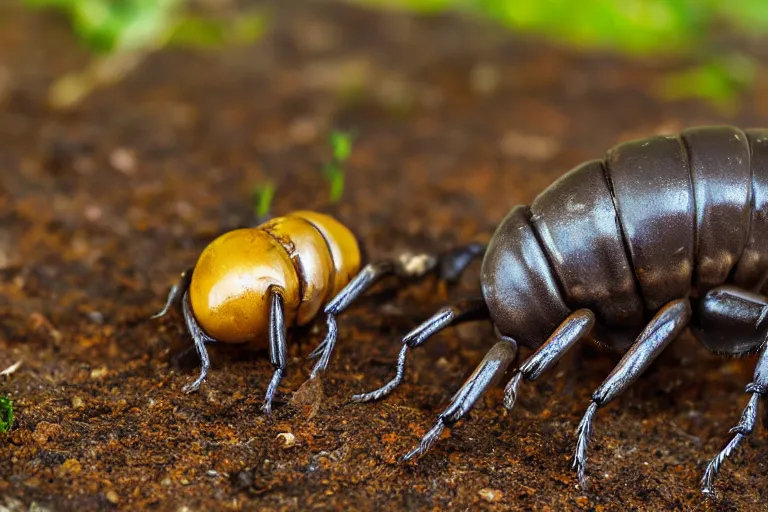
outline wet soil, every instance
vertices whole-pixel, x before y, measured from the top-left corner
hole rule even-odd
[[[450,300],[478,293],[476,266],[456,288],[429,281],[403,289],[390,280],[341,317],[339,347],[320,388],[302,387],[310,367],[304,358],[323,337],[323,324],[291,335],[290,367],[271,418],[259,409],[272,369],[263,348],[212,347],[213,370],[199,392],[187,396],[179,389],[197,373],[195,356],[178,356],[189,344],[177,315],[150,322],[174,279],[220,231],[253,223],[251,189],[268,178],[276,182],[275,214],[298,208],[328,209],[328,188],[319,169],[329,156],[326,137],[333,128],[353,129],[356,135],[342,203],[330,209],[355,229],[376,259],[404,249],[445,249],[462,242],[489,239],[496,224],[513,205],[526,202],[569,168],[628,138],[705,123],[760,125],[768,106],[758,95],[745,94],[741,109],[728,116],[700,102],[664,103],[648,92],[663,73],[685,63],[635,62],[600,54],[583,55],[516,37],[484,23],[447,16],[428,18],[367,12],[327,2],[274,2],[270,33],[257,45],[218,52],[164,51],[152,56],[134,74],[67,113],[44,107],[46,88],[58,74],[85,64],[86,56],[56,18],[26,14],[3,4],[0,28],[0,370],[22,360],[14,375],[0,378],[0,392],[14,398],[16,427],[0,438],[0,506],[8,510],[476,510],[757,510],[767,501],[766,435],[757,430],[719,481],[720,500],[714,505],[701,498],[698,483],[708,459],[720,448],[745,403],[750,363],[717,359],[684,335],[629,392],[597,414],[586,493],[569,467],[576,427],[593,391],[619,358],[588,348],[577,350],[538,382],[523,384],[516,410],[505,414],[498,387],[417,463],[399,464],[396,459],[415,445],[494,340],[492,328],[481,323],[444,332],[414,353],[405,385],[387,400],[369,405],[349,404],[348,397],[388,380],[401,335]],[[765,90],[766,78],[761,66],[755,90]]]

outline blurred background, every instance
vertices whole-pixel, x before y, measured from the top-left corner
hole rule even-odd
[[[306,381],[305,355],[323,339],[323,324],[291,339],[290,364],[271,419],[257,412],[272,369],[264,350],[243,355],[220,345],[211,349],[213,368],[202,393],[183,397],[179,389],[195,371],[196,360],[178,366],[171,357],[189,344],[176,318],[149,323],[179,271],[191,266],[207,243],[224,230],[254,224],[267,213],[282,214],[300,207],[330,211],[354,229],[373,259],[407,250],[443,250],[475,240],[486,241],[511,206],[528,202],[567,170],[625,140],[702,124],[726,123],[744,127],[768,125],[768,1],[755,0],[0,0],[0,373],[0,428],[0,480],[0,508],[28,511],[34,502],[58,510],[219,510],[394,509],[703,510],[698,484],[703,466],[737,419],[751,371],[707,353],[688,337],[668,351],[657,366],[598,419],[591,461],[595,484],[588,495],[578,490],[568,464],[583,405],[617,360],[587,349],[547,377],[527,386],[514,412],[504,414],[497,389],[416,467],[397,465],[482,357],[495,337],[487,323],[449,330],[419,350],[403,388],[382,404],[347,406],[347,397],[389,380],[401,336],[450,300],[477,294],[477,267],[455,289],[432,283],[402,288],[393,285],[352,308],[340,322],[340,339],[322,397],[303,403],[292,394]],[[722,473],[723,510],[756,510],[765,505],[765,440],[756,434],[746,456]],[[275,440],[285,432],[296,436],[290,448]]]
[[[298,87],[333,95],[339,104],[328,109],[336,112],[369,100],[394,115],[412,113],[417,106],[437,109],[453,85],[431,73],[452,57],[474,60],[465,76],[470,96],[509,95],[509,80],[534,84],[542,75],[515,68],[514,55],[524,51],[540,55],[540,68],[559,65],[550,61],[553,49],[563,56],[584,56],[591,63],[571,77],[563,63],[561,89],[570,100],[592,89],[624,86],[656,102],[699,102],[701,111],[726,120],[746,111],[765,115],[766,103],[758,91],[766,83],[761,59],[768,30],[768,4],[760,0],[634,0],[622,1],[600,0],[366,0],[287,2],[219,0],[14,0],[1,5],[10,35],[21,30],[18,19],[27,19],[27,31],[37,29],[40,48],[36,55],[48,62],[49,85],[32,100],[58,111],[76,109],[100,88],[119,87],[157,53],[183,52],[170,66],[217,61],[221,72],[237,68],[264,71],[268,59],[282,58],[281,51],[305,51],[309,61],[296,68]],[[331,154],[340,142],[347,159],[353,142],[348,128],[336,130],[338,121],[330,111],[319,127],[310,115],[293,127],[300,136],[329,139]],[[419,20],[423,23],[462,18],[468,28],[449,41],[438,35],[424,47],[425,31],[415,30],[410,21]],[[328,183],[331,203],[339,202],[344,190],[344,167],[338,161],[318,165]],[[375,31],[362,46],[350,12],[367,12],[380,18],[381,39],[374,43]],[[262,175],[253,186],[254,209],[261,214],[269,210],[275,195],[275,179]],[[588,70],[597,61],[603,68],[617,62],[635,62],[635,70],[654,70],[653,77],[642,77],[635,71],[615,72],[608,78]],[[1,68],[0,97],[24,81],[14,77],[13,65]],[[506,146],[546,151],[547,141],[507,137]],[[79,50],[57,46],[64,30]],[[167,87],[187,88],[189,77],[179,77],[179,83],[163,82]],[[322,10],[331,22],[306,20]],[[392,59],[400,60],[403,69],[386,69]],[[284,21],[288,23],[296,33],[286,34]],[[456,62],[455,71],[468,64]]]
[[[698,66],[666,77],[654,90],[665,98],[702,98],[722,108],[730,108],[740,89],[754,86],[755,63],[744,51],[743,45],[760,41],[768,31],[768,7],[762,0],[736,0],[725,2],[714,0],[586,0],[579,2],[558,0],[347,0],[348,4],[365,9],[409,12],[427,16],[449,13],[488,20],[508,30],[510,36],[523,36],[584,51],[604,51],[627,55],[636,59],[659,59],[675,57],[690,57],[700,61]],[[228,46],[256,44],[270,29],[270,9],[251,2],[222,0],[17,0],[29,10],[55,12],[69,25],[73,37],[96,56],[109,57],[110,64],[88,75],[61,81],[52,91],[50,99],[55,106],[66,106],[76,101],[100,80],[107,81],[131,69],[143,55],[167,47],[187,47],[209,50]]]

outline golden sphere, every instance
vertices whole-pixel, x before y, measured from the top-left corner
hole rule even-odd
[[[218,341],[231,343],[256,342],[263,345],[267,345],[271,301],[270,292],[274,289],[280,292],[284,302],[286,326],[292,323],[300,302],[298,277],[290,257],[278,241],[261,229],[239,229],[221,235],[206,247],[199,258],[193,273],[189,291],[192,310],[199,324],[207,334]]]

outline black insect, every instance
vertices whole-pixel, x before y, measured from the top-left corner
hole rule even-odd
[[[442,309],[404,337],[395,377],[380,389],[352,397],[361,402],[379,399],[389,394],[404,380],[406,353],[446,326],[489,317],[500,337],[415,449],[404,456],[405,460],[424,453],[438,438],[443,430],[465,416],[484,392],[506,372],[521,345],[536,351],[514,371],[505,389],[504,406],[513,408],[521,379],[533,381],[554,365],[577,341],[590,338],[606,349],[624,352],[623,358],[594,394],[580,425],[573,466],[584,489],[588,442],[595,412],[625,391],[687,326],[703,346],[719,355],[737,357],[760,353],[754,376],[746,391],[752,395],[738,425],[731,430],[732,438],[708,466],[702,480],[703,493],[713,494],[713,482],[723,462],[755,427],[759,399],[768,393],[768,353],[765,342],[768,331],[768,297],[760,293],[768,275],[768,129],[743,130],[725,126],[690,128],[678,136],[659,136],[623,143],[609,150],[603,159],[585,162],[561,177],[527,206],[515,206],[497,228],[485,252],[481,272],[482,298],[464,301]],[[394,266],[390,261],[368,264],[338,296],[328,321],[335,337],[334,316]]]

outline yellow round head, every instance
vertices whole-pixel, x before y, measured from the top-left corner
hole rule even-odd
[[[221,235],[206,247],[199,258],[192,275],[189,291],[192,310],[199,324],[207,334],[218,341],[234,343],[247,342],[267,343],[271,301],[270,294],[272,288],[280,292],[284,300],[286,324],[290,325],[300,302],[298,278],[291,258],[278,241],[260,229],[239,229]]]

